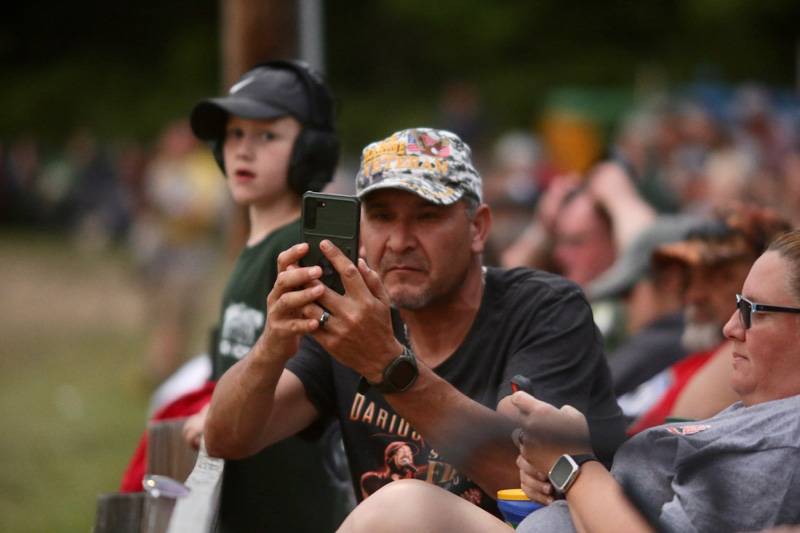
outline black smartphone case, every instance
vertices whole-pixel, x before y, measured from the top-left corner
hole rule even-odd
[[[301,260],[301,266],[320,265],[323,271],[322,282],[340,294],[344,294],[344,288],[338,274],[319,249],[319,243],[324,239],[328,239],[344,253],[353,263],[357,263],[359,246],[360,226],[360,201],[354,196],[320,193],[308,191],[303,196],[302,208],[303,226],[303,240],[309,244],[310,250]]]

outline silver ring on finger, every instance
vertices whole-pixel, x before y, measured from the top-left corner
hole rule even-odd
[[[320,328],[324,327],[327,321],[331,318],[331,314],[326,310],[325,309],[318,320],[318,321]]]
[[[513,442],[520,448],[524,445],[524,439],[523,432],[522,428],[516,428],[511,434]]]

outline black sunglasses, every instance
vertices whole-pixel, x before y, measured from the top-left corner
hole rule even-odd
[[[751,326],[751,317],[753,313],[760,312],[796,313],[800,313],[800,308],[768,305],[758,303],[754,303],[748,300],[740,294],[736,294],[736,306],[739,312],[740,318],[745,329],[749,329]]]

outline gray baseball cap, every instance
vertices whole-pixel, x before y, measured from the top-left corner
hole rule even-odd
[[[302,81],[291,69],[261,66],[248,71],[231,87],[227,96],[206,99],[200,102],[192,109],[190,122],[193,132],[199,139],[209,141],[223,139],[228,116],[232,115],[248,119],[272,119],[290,115],[302,123],[307,123],[311,119],[306,90]]]
[[[708,222],[702,217],[683,215],[674,216],[660,216],[648,227],[639,234],[609,269],[587,287],[587,294],[590,299],[595,300],[618,297],[629,290],[650,272],[652,258],[655,251],[666,244],[685,240],[691,232]]]
[[[471,162],[471,151],[468,145],[452,132],[429,128],[414,128],[398,131],[387,138],[368,145],[362,152],[361,163],[356,179],[356,192],[360,198],[375,190],[391,188],[411,192],[434,204],[443,205],[453,204],[466,195],[482,202],[482,189],[481,178]]]

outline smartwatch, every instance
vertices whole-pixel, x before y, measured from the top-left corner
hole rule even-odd
[[[371,383],[362,376],[358,386],[358,392],[364,394],[369,387],[373,387],[378,391],[384,394],[403,392],[409,389],[415,382],[418,376],[418,369],[415,356],[411,349],[404,345],[402,354],[389,363],[382,373],[382,381],[378,383]]]
[[[565,494],[577,478],[582,464],[589,461],[595,461],[598,459],[592,454],[571,455],[565,454],[558,459],[549,471],[548,476],[550,482],[556,491],[560,494]]]

